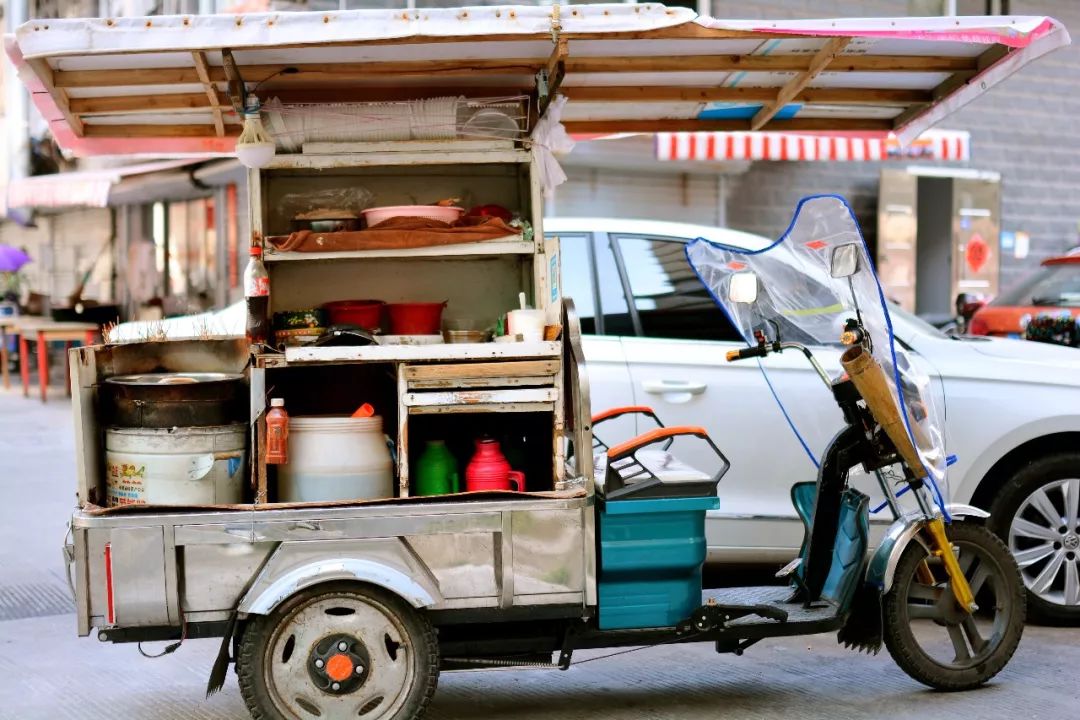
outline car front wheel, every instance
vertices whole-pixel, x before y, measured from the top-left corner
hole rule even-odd
[[[1062,453],[1038,459],[1020,469],[1003,487],[991,509],[991,526],[1006,543],[1017,562],[1029,594],[1028,605],[1032,619],[1055,624],[1080,624],[1080,453]]]

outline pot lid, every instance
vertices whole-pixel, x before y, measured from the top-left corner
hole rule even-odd
[[[220,382],[234,382],[243,380],[243,375],[236,373],[224,373],[193,372],[189,373],[149,373],[117,376],[105,379],[106,383],[130,386],[164,386],[202,384]]]

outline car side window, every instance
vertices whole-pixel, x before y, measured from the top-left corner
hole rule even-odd
[[[559,233],[562,275],[562,295],[573,298],[584,334],[611,335],[634,335],[627,303],[611,248],[605,236],[594,237],[591,233]]]
[[[640,319],[644,337],[701,340],[741,341],[741,337],[722,311],[715,303],[686,260],[683,240],[635,235],[613,235],[625,264],[635,308]]]
[[[589,243],[593,240],[590,234],[559,234],[560,248],[562,293],[564,297],[572,298],[584,334],[596,334],[596,304],[593,289],[592,274],[592,262],[589,250]]]

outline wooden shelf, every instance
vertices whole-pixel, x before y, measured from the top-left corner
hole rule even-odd
[[[519,235],[476,242],[416,248],[320,252],[284,252],[274,251],[268,243],[264,257],[264,262],[303,261],[380,258],[419,258],[465,256],[502,255],[531,255],[537,250],[534,242],[522,240]]]
[[[414,154],[398,151],[362,152],[343,154],[307,155],[299,153],[291,154],[278,154],[264,167],[268,170],[296,170],[307,171],[321,169],[407,165],[419,165]],[[435,165],[488,163],[495,164],[522,164],[531,161],[531,152],[523,149],[499,149],[477,150],[467,145],[459,150],[453,142],[447,142],[445,150],[438,152],[426,152],[422,165]]]
[[[357,347],[299,347],[285,349],[285,359],[288,364],[323,363],[368,362],[428,361],[540,358],[560,357],[561,343],[557,341],[547,342],[473,343],[417,345],[376,345]]]

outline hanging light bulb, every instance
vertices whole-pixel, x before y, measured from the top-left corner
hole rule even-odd
[[[241,163],[248,168],[256,169],[265,166],[274,157],[276,150],[275,142],[263,125],[260,113],[260,103],[255,95],[249,95],[245,108],[243,130],[236,144],[236,154]]]

